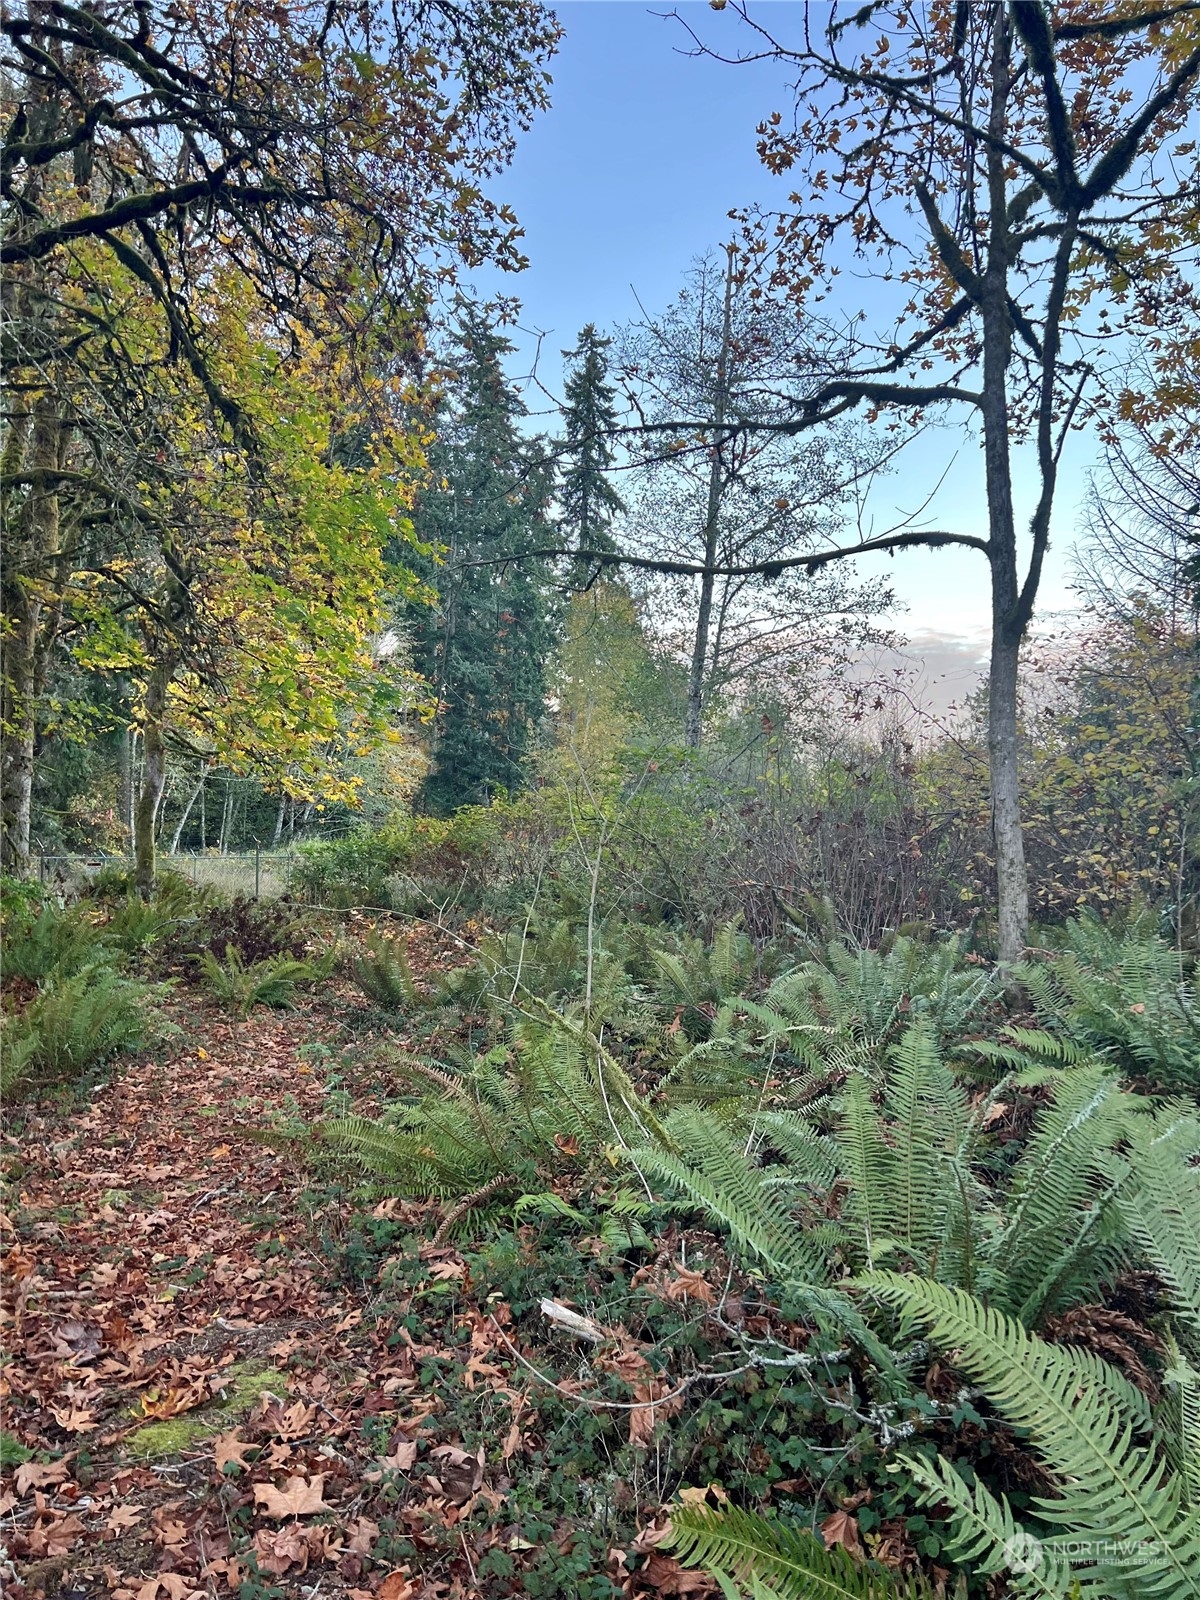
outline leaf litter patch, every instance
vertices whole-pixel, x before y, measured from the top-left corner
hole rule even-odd
[[[311,1173],[263,1133],[320,1117],[326,1091],[320,1062],[333,1062],[357,1109],[377,1109],[378,1071],[338,1052],[347,1033],[336,1010],[311,1001],[292,1014],[256,1013],[237,1023],[189,992],[173,1005],[182,1032],[169,1059],[132,1064],[80,1111],[30,1113],[4,1144],[8,1207],[1,1216],[8,1362],[0,1371],[5,1430],[0,1498],[1,1573],[14,1600],[191,1600],[321,1593],[356,1600],[457,1600],[523,1593],[519,1562],[540,1552],[504,1508],[515,1475],[538,1442],[529,1380],[512,1357],[507,1305],[471,1306],[467,1267],[451,1249],[420,1250],[429,1291],[453,1290],[468,1351],[424,1341],[373,1280],[347,1285],[316,1248],[323,1212],[345,1213],[346,1199],[314,1197]],[[600,1555],[587,1594],[711,1594],[712,1583],[657,1550],[664,1529],[651,1518],[641,1537]],[[464,1445],[446,1372],[495,1417],[494,1449]],[[374,1214],[430,1240],[439,1219],[428,1207],[387,1199]],[[561,1522],[545,1531],[551,1557],[569,1563],[578,1530]]]

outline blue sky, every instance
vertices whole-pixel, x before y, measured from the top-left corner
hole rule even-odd
[[[640,0],[566,0],[555,8],[567,32],[553,70],[552,108],[521,141],[513,167],[493,187],[514,206],[525,230],[530,270],[497,286],[522,299],[519,371],[528,371],[534,331],[545,334],[539,372],[557,392],[561,348],[570,346],[585,321],[607,327],[636,315],[638,298],[649,311],[662,308],[677,290],[692,258],[729,235],[728,210],[751,203],[783,203],[788,187],[760,166],[755,147],[755,127],[773,110],[790,108],[786,69],[770,62],[738,67],[688,56],[689,40],[679,22],[663,17],[669,3],[649,7]],[[963,550],[899,555],[884,568],[908,608],[900,625],[915,637],[934,635],[964,641],[969,656],[986,636],[989,609],[983,558]],[[921,440],[884,486],[876,511],[880,527],[920,505],[949,465],[949,471],[933,508],[938,525],[983,532],[982,473],[977,447],[948,428]],[[1043,611],[1068,607],[1069,555],[1090,451],[1083,440],[1076,460],[1068,461],[1043,594]],[[708,41],[734,49],[737,34],[732,13],[715,14],[703,0],[686,0],[678,8]],[[770,23],[781,36],[802,10],[790,0],[769,0]],[[530,392],[530,409],[548,403]]]

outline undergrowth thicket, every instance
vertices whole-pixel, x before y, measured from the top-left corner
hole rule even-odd
[[[523,1527],[592,1526],[564,1554],[486,1557],[496,1593],[615,1595],[606,1552],[633,1520],[669,1509],[675,1555],[708,1568],[727,1594],[775,1600],[812,1595],[1020,1594],[1151,1600],[1196,1594],[1200,1567],[1200,1130],[1195,977],[1143,917],[1119,927],[1081,919],[1031,955],[1020,975],[1027,1009],[1015,1015],[992,968],[960,941],[913,930],[862,950],[821,924],[764,945],[734,919],[710,935],[603,915],[562,895],[479,937],[458,964],[433,974],[414,967],[400,923],[318,947],[293,905],[189,904],[172,883],[148,905],[116,885],[64,907],[23,889],[6,894],[5,1093],[85,1083],[98,1066],[161,1036],[164,980],[198,982],[238,1014],[323,983],[350,1042],[361,1036],[387,1088],[383,1114],[364,1116],[330,1078],[329,1114],[316,1125],[280,1124],[278,1141],[300,1150],[348,1220],[323,1251],[333,1270],[411,1305],[414,1331],[473,1304],[504,1305],[511,1347],[537,1353],[545,1383],[571,1382],[538,1395],[542,1444],[515,1490]],[[377,1216],[386,1196],[440,1203],[433,1241]],[[462,1278],[432,1280],[421,1250],[430,1245],[463,1261]],[[569,1335],[546,1371],[547,1306]],[[465,1384],[463,1438],[479,1425]]]

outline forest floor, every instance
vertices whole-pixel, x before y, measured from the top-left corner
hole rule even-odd
[[[386,1071],[369,1034],[347,1032],[346,1011],[362,1004],[334,987],[290,1011],[256,1010],[242,1021],[185,987],[168,1004],[180,1032],[156,1055],[125,1063],[82,1102],[22,1112],[3,1140],[10,1209],[2,1217],[8,1360],[0,1372],[6,1455],[0,1524],[10,1594],[52,1600],[192,1600],[196,1597],[348,1596],[350,1600],[422,1600],[516,1593],[593,1593],[591,1587],[511,1587],[504,1577],[534,1541],[507,1501],[536,1431],[537,1387],[512,1353],[509,1308],[494,1294],[478,1305],[463,1256],[432,1243],[439,1217],[430,1209],[387,1198],[365,1214],[381,1253],[359,1262],[345,1189],[316,1175],[295,1142],[304,1124],[319,1119],[331,1092],[369,1114],[386,1094]],[[604,1551],[608,1593],[712,1594],[710,1582],[654,1548],[663,1531],[652,1506],[628,1549]],[[462,1399],[491,1429],[489,1446],[463,1449]],[[462,958],[420,937],[412,956],[418,972]],[[565,1525],[542,1531],[567,1561],[576,1531]],[[403,1239],[404,1272],[389,1280],[387,1250]]]

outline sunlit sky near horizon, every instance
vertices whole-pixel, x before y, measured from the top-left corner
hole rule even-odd
[[[552,392],[560,390],[560,354],[587,321],[609,328],[638,314],[638,301],[649,311],[661,310],[676,293],[693,258],[730,236],[733,206],[784,204],[789,184],[770,175],[756,156],[755,128],[773,110],[791,108],[786,68],[767,61],[739,67],[687,54],[692,42],[667,3],[647,7],[643,0],[561,0],[555,8],[566,31],[553,71],[552,107],[520,141],[514,164],[492,189],[514,207],[524,228],[529,269],[516,278],[487,279],[483,287],[517,294],[523,303],[513,374],[526,374],[541,333],[540,376]],[[896,620],[934,664],[964,673],[986,639],[989,613],[984,559],[971,551],[902,552],[882,565],[906,609]],[[981,455],[973,441],[948,426],[922,437],[881,487],[873,513],[880,530],[920,506],[940,479],[928,524],[975,534],[986,530]],[[1067,452],[1040,608],[1042,614],[1071,608],[1070,557],[1094,447],[1085,435]],[[678,8],[706,41],[733,54],[740,34],[732,12],[715,13],[704,0],[686,0]],[[803,9],[789,0],[757,0],[776,35],[784,35]],[[870,311],[871,284],[847,271],[842,283]],[[550,400],[530,386],[525,395],[532,412],[549,407]]]

